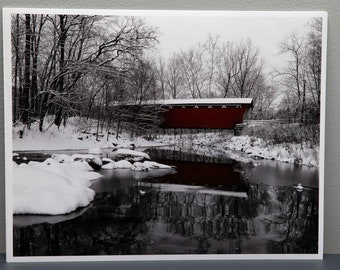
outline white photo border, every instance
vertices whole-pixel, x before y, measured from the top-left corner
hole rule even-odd
[[[49,262],[62,261],[66,262],[75,261],[152,261],[189,260],[301,260],[319,260],[323,259],[324,227],[324,177],[325,155],[325,134],[326,90],[326,69],[327,47],[327,26],[328,14],[324,11],[230,11],[214,10],[208,11],[186,10],[127,10],[85,9],[62,9],[32,8],[3,8],[3,14],[4,82],[5,158],[5,181],[6,203],[6,258],[7,262]],[[318,250],[318,254],[240,254],[186,255],[117,255],[83,256],[34,256],[26,257],[13,256],[13,209],[12,194],[13,190],[12,181],[13,176],[12,167],[12,105],[11,76],[11,15],[16,13],[45,14],[63,14],[68,15],[72,14],[91,15],[111,15],[152,16],[218,16],[241,17],[295,17],[299,16],[312,17],[321,17],[323,21],[322,28],[322,55],[321,88],[320,121],[320,141],[319,164],[319,209]]]

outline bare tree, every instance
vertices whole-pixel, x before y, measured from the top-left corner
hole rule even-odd
[[[22,77],[21,73],[22,73],[23,59],[21,51],[21,40],[22,34],[21,27],[20,18],[19,14],[14,15],[12,18],[11,41],[12,43],[12,63],[14,63],[12,70],[13,77],[12,100],[13,104],[12,108],[13,120],[14,124],[18,120],[20,120],[20,97],[22,90]]]
[[[162,99],[165,99],[166,95],[166,68],[164,60],[162,57],[159,57],[156,65],[157,67],[155,71],[157,76],[156,77],[158,92],[159,92]]]
[[[226,98],[226,97],[230,96],[232,91],[235,86],[235,77],[239,71],[238,68],[236,56],[235,51],[235,46],[233,42],[226,42],[221,48],[219,53],[220,61],[218,62],[216,79],[215,79],[217,87],[222,97]]]
[[[137,104],[141,104],[144,100],[153,100],[157,99],[162,96],[157,93],[156,82],[156,71],[154,62],[150,59],[145,58],[144,59],[142,55],[141,58],[135,60],[129,72],[129,82],[131,95],[129,98],[129,102],[133,102]]]
[[[269,84],[265,81],[265,77],[263,77],[262,76],[261,83],[259,83],[257,88],[257,92],[253,94],[254,98],[253,99],[254,107],[250,112],[248,116],[249,118],[254,119],[270,119],[274,117],[274,110],[276,106],[275,106],[274,102],[278,96],[278,93],[275,87]]]
[[[184,83],[186,87],[190,93],[192,98],[201,98],[206,97],[206,83],[207,81],[204,63],[204,51],[202,47],[198,46],[197,48],[193,48],[181,53],[180,66],[181,70],[184,75]]]
[[[235,53],[236,67],[236,71],[234,77],[234,83],[233,92],[234,96],[243,98],[246,97],[253,97],[253,94],[256,92],[263,73],[263,65],[260,59],[259,55],[259,51],[253,44],[249,39],[245,41],[241,41],[237,47]]]
[[[31,25],[31,15],[26,13],[25,18],[25,39],[24,62],[24,80],[22,92],[20,96],[21,98],[22,119],[23,123],[29,126],[29,115],[31,84],[31,40],[32,36]]]
[[[166,85],[169,93],[169,97],[174,99],[183,97],[183,93],[182,92],[183,88],[184,80],[183,74],[180,68],[181,60],[181,58],[179,54],[173,54],[171,58],[168,60],[166,76]]]
[[[293,118],[301,123],[315,122],[319,122],[320,100],[321,78],[321,58],[322,28],[322,23],[321,18],[315,18],[310,23],[311,30],[306,36],[299,36],[293,33],[293,34],[281,43],[281,52],[290,56],[290,60],[285,67],[275,71],[275,75],[281,79],[281,83],[286,91],[286,95],[294,95],[295,99],[292,99],[294,106]]]
[[[215,79],[217,67],[219,62],[219,52],[218,48],[219,36],[212,37],[209,33],[207,41],[203,44],[203,49],[206,53],[205,60],[206,71],[207,85],[207,92],[208,90],[207,97],[209,98],[213,96],[213,84]]]
[[[314,105],[317,116],[317,118],[319,117],[320,107],[321,83],[321,71],[322,49],[322,18],[315,18],[310,22],[311,30],[308,35],[307,43],[308,45],[308,51],[307,55],[308,61],[308,68],[309,72],[307,74],[307,81],[310,89],[312,101],[312,105]]]

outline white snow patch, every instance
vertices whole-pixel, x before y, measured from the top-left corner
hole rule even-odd
[[[109,163],[113,163],[114,161],[112,159],[108,158],[102,158],[102,162],[105,163],[103,162]]]
[[[163,164],[151,161],[138,162],[134,162],[132,165],[129,161],[123,160],[116,162],[109,158],[102,158],[102,162],[108,162],[100,167],[105,170],[109,170],[123,168],[129,168],[133,171],[142,172],[151,171],[149,170],[168,169],[173,169],[173,167]]]
[[[294,163],[312,166],[318,166],[319,147],[317,146],[313,148],[305,143],[301,144],[286,143],[284,144],[272,144],[262,139],[248,136],[234,136],[224,144],[225,148],[231,149],[239,151],[246,153],[249,157],[253,158],[268,159],[276,160],[289,163]]]
[[[93,168],[84,160],[80,160],[76,161],[72,164],[80,170],[85,171],[93,171]]]
[[[19,166],[13,167],[13,214],[37,214],[56,215],[69,213],[75,210],[79,207],[83,207],[88,205],[94,199],[95,193],[94,191],[84,186],[84,183],[80,184],[75,181],[70,181],[70,176],[72,173],[67,168],[59,167],[55,164],[48,165],[44,164],[39,165],[35,164],[33,165]]]
[[[109,163],[102,165],[101,169],[108,170],[117,169],[118,167],[115,162],[111,162],[113,163]]]
[[[122,160],[115,162],[115,163],[117,167],[117,168],[122,169],[130,169],[132,168],[132,164],[128,161],[124,160]]]
[[[143,164],[150,169],[171,169],[172,167],[168,165],[163,164],[151,161],[144,161]]]
[[[42,162],[31,161],[27,164],[23,163],[18,166],[14,161],[13,166],[13,214],[30,214],[57,215],[70,213],[80,207],[87,206],[94,198],[95,192],[87,187],[92,186],[90,181],[101,177],[100,173],[92,172],[91,168],[86,161],[82,160],[71,162],[72,158],[66,155],[51,155],[55,158],[48,158]]]
[[[149,171],[150,169],[142,163],[140,162],[134,162],[134,164],[132,166],[131,170],[136,171]]]
[[[146,153],[138,151],[127,149],[118,149],[116,152],[117,155],[123,155],[136,157],[140,157],[148,159],[150,159],[149,155]]]
[[[71,156],[64,154],[52,154],[51,158],[55,160],[60,163],[73,163],[74,161],[74,160]]]

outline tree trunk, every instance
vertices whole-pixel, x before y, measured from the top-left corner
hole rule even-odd
[[[301,118],[301,123],[305,123],[307,119],[306,114],[305,107],[306,109],[306,81],[304,78],[303,83],[303,94],[302,101]]]
[[[22,119],[23,123],[29,126],[29,119],[30,97],[30,91],[31,83],[30,79],[31,73],[30,67],[31,69],[31,18],[30,14],[26,14],[25,17],[25,42],[24,63],[24,81],[23,92],[21,97],[22,103],[21,101],[22,113]]]
[[[65,60],[65,43],[67,35],[66,36],[65,24],[66,16],[64,15],[59,15],[60,34],[59,45],[59,54],[60,52],[59,61],[59,76],[57,84],[57,89],[59,93],[63,93],[64,91],[64,77],[63,72],[64,74]],[[63,116],[63,111],[62,107],[59,107],[56,114],[54,123],[59,127],[57,128],[59,128],[62,122]]]
[[[19,82],[20,82],[19,78],[20,70],[19,72],[20,66],[19,43],[20,38],[20,34],[19,27],[20,27],[19,22],[19,14],[17,14],[16,17],[16,22],[15,29],[13,32],[13,37],[15,34],[15,44],[14,42],[15,50],[15,59],[14,78],[14,82],[12,96],[13,94],[13,105],[12,112],[13,122],[16,122],[18,118],[19,107],[20,103],[20,89]]]

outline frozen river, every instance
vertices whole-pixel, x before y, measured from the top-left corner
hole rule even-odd
[[[102,170],[103,177],[93,182],[92,187],[97,193],[92,205],[67,215],[53,216],[20,215],[14,217],[14,256],[82,255],[182,254],[240,254],[303,253],[317,253],[318,239],[318,168],[270,161],[261,161],[261,165],[253,168],[219,157],[208,157],[174,151],[160,149],[149,151],[151,158],[162,163],[176,166],[176,169],[145,172],[134,172],[126,169]],[[29,159],[44,159],[46,155],[35,154],[30,156],[26,155]],[[301,193],[294,187],[297,183],[301,183],[306,187]]]

